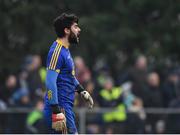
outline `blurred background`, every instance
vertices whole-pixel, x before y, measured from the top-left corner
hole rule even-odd
[[[177,0],[158,0],[154,1],[150,0],[90,0],[38,0],[0,0],[0,83],[0,133],[46,133],[47,129],[45,125],[42,113],[43,107],[43,97],[45,92],[46,62],[46,56],[50,46],[56,38],[52,25],[53,19],[64,12],[76,13],[80,18],[79,25],[82,31],[79,45],[70,47],[76,67],[76,76],[86,89],[92,94],[95,101],[95,108],[89,111],[78,95],[75,102],[75,109],[79,133],[90,133],[94,134],[103,133],[109,134],[118,133],[180,133],[180,37],[180,2]]]

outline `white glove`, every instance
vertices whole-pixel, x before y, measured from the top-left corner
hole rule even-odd
[[[67,130],[66,123],[66,118],[64,114],[63,113],[60,113],[56,114],[52,114],[52,129],[56,130],[57,131],[62,131],[63,132]]]
[[[82,98],[88,103],[90,109],[91,108],[92,108],[94,103],[92,98],[88,91],[83,91],[80,93]]]

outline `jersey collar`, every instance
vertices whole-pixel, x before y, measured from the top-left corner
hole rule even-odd
[[[58,38],[57,37],[56,41],[58,44],[64,46],[67,50],[69,48],[68,45],[64,44],[62,44],[62,41]]]

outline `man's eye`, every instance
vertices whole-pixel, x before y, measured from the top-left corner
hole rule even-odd
[[[74,28],[78,28],[77,24],[76,26],[75,24]]]

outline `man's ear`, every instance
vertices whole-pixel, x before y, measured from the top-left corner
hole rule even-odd
[[[65,34],[69,35],[70,33],[70,29],[66,28],[64,30]]]

